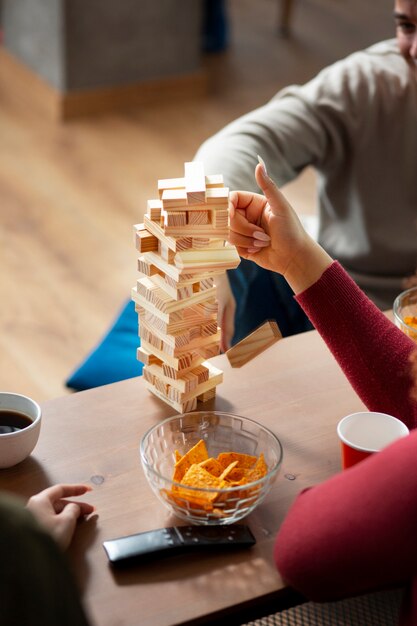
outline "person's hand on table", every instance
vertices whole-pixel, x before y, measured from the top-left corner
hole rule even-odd
[[[78,518],[88,515],[94,512],[94,507],[86,502],[76,502],[66,499],[82,495],[92,490],[87,485],[70,485],[58,484],[44,490],[33,496],[29,499],[26,506],[31,512],[42,526],[50,533],[57,542],[61,548],[65,550],[70,544],[73,536]]]
[[[332,262],[331,257],[305,231],[297,215],[275,184],[269,177],[262,165],[258,164],[255,171],[256,180],[264,195],[243,191],[235,191],[230,193],[230,242],[236,246],[240,257],[253,261],[263,268],[274,271],[283,275],[295,293],[299,293],[318,280],[322,273]]]

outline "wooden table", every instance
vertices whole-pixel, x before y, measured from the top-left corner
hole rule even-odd
[[[94,489],[87,499],[97,507],[97,516],[80,524],[70,550],[70,555],[93,623],[99,626],[171,626],[175,624],[241,624],[262,615],[280,610],[293,600],[274,567],[272,556],[274,537],[291,503],[301,489],[322,481],[340,469],[339,449],[335,426],[343,415],[363,409],[363,405],[350,387],[336,363],[317,333],[311,332],[282,340],[240,369],[231,369],[224,354],[212,360],[224,372],[224,383],[218,387],[216,400],[206,403],[206,407],[247,416],[267,425],[281,440],[284,450],[284,460],[280,474],[266,500],[246,520],[258,540],[254,548],[231,553],[176,557],[115,573],[109,566],[101,543],[107,539],[179,523],[158,501],[148,485],[140,464],[138,448],[141,437],[148,428],[175,412],[146,391],[140,377],[43,403],[43,422],[39,442],[33,455],[17,467],[0,471],[0,489],[10,490],[26,497],[51,484],[58,482],[79,482],[91,484]]]

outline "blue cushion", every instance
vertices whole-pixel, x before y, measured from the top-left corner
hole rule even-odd
[[[123,307],[107,333],[98,344],[69,377],[66,382],[66,386],[77,391],[83,390],[142,375],[143,364],[136,360],[136,351],[140,344],[138,333],[138,318],[133,301],[128,301]]]

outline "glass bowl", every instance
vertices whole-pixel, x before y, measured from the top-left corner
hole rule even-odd
[[[282,462],[283,452],[281,444],[277,437],[269,430],[251,419],[223,412],[203,411],[176,415],[159,423],[146,432],[140,444],[140,457],[145,474],[152,489],[161,502],[174,514],[191,524],[207,525],[214,524],[229,524],[239,521],[253,511],[264,499],[277,476]],[[258,457],[263,453],[268,472],[259,479],[243,485],[220,489],[185,486],[173,480],[174,467],[176,462],[176,454],[184,455],[201,440],[205,441],[209,457],[217,457],[218,454],[231,451]]]
[[[394,319],[396,326],[400,328],[403,332],[411,338],[417,341],[417,287],[412,287],[398,295],[394,302],[393,309]]]

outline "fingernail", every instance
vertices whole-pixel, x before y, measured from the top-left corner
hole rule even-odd
[[[270,244],[270,242],[255,240],[253,242],[253,246],[257,248],[261,248],[268,247]]]
[[[261,241],[270,242],[271,240],[270,236],[266,233],[262,231],[256,231],[253,233],[253,237]]]
[[[251,254],[256,253],[260,251],[260,248],[252,247],[254,248],[250,247],[252,248],[247,248],[247,252]]]
[[[264,176],[268,178],[269,176],[267,170],[266,165],[264,161],[260,155],[257,155],[258,161],[260,164],[262,168]]]

